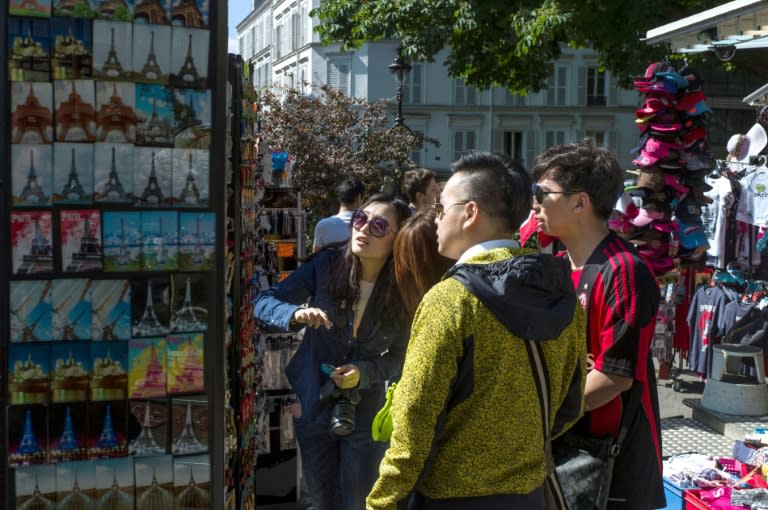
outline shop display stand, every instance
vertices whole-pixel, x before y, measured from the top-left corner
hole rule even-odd
[[[146,508],[158,501],[168,508],[220,508],[225,498],[225,393],[224,301],[225,269],[225,185],[222,176],[225,157],[227,41],[226,2],[205,3],[204,18],[188,18],[184,26],[170,25],[170,2],[164,29],[175,36],[164,47],[154,35],[152,52],[165,72],[179,73],[179,81],[145,86],[162,94],[179,93],[173,102],[183,104],[182,97],[203,97],[209,108],[208,117],[193,130],[203,134],[204,146],[184,146],[167,139],[161,147],[142,147],[133,140],[120,140],[117,165],[145,151],[153,150],[151,182],[164,193],[156,205],[100,200],[94,196],[93,169],[75,168],[76,150],[112,143],[94,138],[99,102],[90,97],[107,78],[95,72],[104,62],[87,61],[87,71],[82,67],[65,68],[50,59],[61,21],[91,34],[101,19],[52,17],[51,2],[33,1],[41,13],[34,16],[11,11],[8,0],[0,0],[1,71],[0,122],[0,237],[4,240],[0,278],[0,495],[1,508],[96,508],[115,500],[120,504],[108,508]],[[57,92],[56,83],[77,80],[65,89],[70,98],[58,109],[50,98],[47,106],[55,119],[71,119],[68,125],[50,127],[54,135],[26,130],[32,138],[12,137],[13,83],[41,83]],[[196,191],[206,196],[199,204],[174,200],[161,169],[160,153],[181,155],[186,150],[198,150]],[[66,159],[51,155],[47,163],[36,155],[30,161],[44,193],[18,193],[33,202],[14,202],[19,163],[26,145],[55,156],[58,144],[67,144]],[[35,39],[39,30],[48,34],[48,58],[36,56],[17,66],[11,56],[16,41],[34,50],[36,44],[18,35],[23,24]],[[35,248],[19,258],[11,221],[25,214],[34,222]],[[105,303],[116,310],[123,300],[112,290],[86,300],[77,286],[106,287],[121,281],[126,282],[128,311],[99,316]],[[107,241],[121,230],[120,224],[144,235],[133,259],[128,254],[130,242],[115,246],[115,266],[108,267]],[[164,453],[158,456],[129,455],[128,444],[143,434],[154,439]],[[115,181],[140,195],[148,181],[132,166]],[[145,310],[166,330],[148,339],[134,329]],[[149,359],[140,382],[133,376],[131,352]],[[65,243],[67,217],[77,211],[84,216],[70,227],[73,238],[80,231],[77,244]],[[136,91],[145,85],[139,77],[123,75],[124,90]],[[32,308],[24,308],[24,294],[49,310],[32,318]],[[25,361],[20,361],[23,379],[10,369],[19,350],[30,349]],[[111,150],[89,160],[109,173]],[[117,57],[124,41],[114,37],[110,55]],[[133,3],[128,1],[129,17],[120,23],[133,29]],[[178,167],[191,174],[192,160],[179,158]],[[72,181],[54,189],[56,175],[62,173]],[[196,242],[183,254],[184,235],[193,236]],[[195,80],[184,80],[194,58]],[[177,121],[172,107],[163,129]],[[152,120],[162,113],[153,99]],[[106,229],[106,218],[115,218],[114,228]],[[121,54],[122,66],[131,67],[130,59]],[[130,344],[147,343],[145,353]],[[124,331],[117,341],[112,335],[119,327]],[[93,53],[97,40],[83,46]],[[166,159],[167,170],[173,168],[173,159]],[[118,86],[108,88],[117,97]],[[17,267],[8,261],[23,260]]]

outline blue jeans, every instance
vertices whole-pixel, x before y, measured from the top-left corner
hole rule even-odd
[[[370,424],[360,424],[353,433],[340,439],[329,432],[329,424],[316,423],[299,418],[294,420],[295,434],[300,448],[304,478],[314,510],[365,510],[365,500],[378,476],[380,463],[388,444],[373,442],[371,435]]]

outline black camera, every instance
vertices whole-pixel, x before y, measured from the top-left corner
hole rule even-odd
[[[341,437],[347,436],[354,432],[355,428],[356,407],[360,400],[359,390],[355,389],[342,389],[337,386],[333,380],[329,380],[320,388],[320,400],[322,401],[330,399],[334,400],[331,416],[330,425],[330,431],[335,435]]]

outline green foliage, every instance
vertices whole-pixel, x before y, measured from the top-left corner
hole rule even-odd
[[[265,91],[261,93],[259,111],[262,116],[262,132],[269,149],[288,152],[295,160],[293,171],[293,185],[301,191],[304,204],[318,217],[334,214],[338,206],[334,191],[337,184],[345,178],[358,178],[370,192],[386,187],[397,187],[401,181],[404,170],[413,166],[408,155],[426,142],[436,143],[406,129],[391,129],[390,120],[387,114],[388,98],[369,104],[363,99],[349,97],[339,90],[326,85],[314,86],[310,96],[293,89],[280,92]]]
[[[320,23],[316,29],[324,43],[339,42],[346,48],[358,47],[364,42],[385,39],[396,39],[402,42],[404,56],[409,60],[432,62],[437,54],[447,46],[449,53],[445,64],[451,77],[463,77],[468,84],[481,88],[502,86],[522,95],[543,89],[552,62],[560,56],[562,44],[578,47],[592,46],[599,54],[599,65],[619,75],[628,85],[629,77],[643,70],[646,64],[662,57],[664,48],[647,46],[641,39],[648,29],[706,8],[715,2],[707,0],[373,0],[325,0],[309,14],[319,17]]]

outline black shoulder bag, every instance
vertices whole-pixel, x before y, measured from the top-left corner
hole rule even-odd
[[[642,386],[636,383],[632,385],[626,407],[623,411],[618,435],[615,440],[611,437],[598,438],[566,432],[563,436],[559,437],[553,447],[549,424],[550,394],[546,368],[546,362],[539,343],[527,340],[527,349],[540,402],[547,463],[547,477],[545,481],[546,503],[547,510],[604,510],[607,506],[610,490],[614,463],[620,452],[622,444],[635,417],[639,408]],[[583,271],[577,291],[586,294],[587,304],[591,291],[591,287],[599,267],[595,265],[587,265]]]

